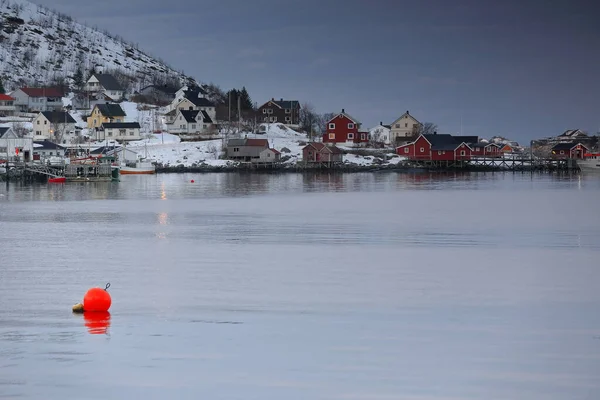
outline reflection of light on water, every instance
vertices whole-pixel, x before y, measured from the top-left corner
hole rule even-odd
[[[157,215],[158,223],[161,225],[167,225],[168,223],[168,213],[164,212],[162,212]],[[155,235],[159,239],[166,239],[167,235],[165,232],[160,232]]]
[[[167,195],[164,187],[164,183],[165,182],[161,183],[161,200],[165,200],[167,199]]]
[[[159,224],[164,225],[166,225],[168,222],[168,214],[165,212],[163,212],[158,214],[158,220]]]

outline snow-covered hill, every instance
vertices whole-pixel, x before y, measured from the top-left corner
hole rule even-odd
[[[181,84],[194,81],[162,62],[148,55],[123,39],[78,23],[68,16],[31,3],[24,0],[0,0],[0,75],[8,91],[18,86],[62,83],[66,78],[66,83],[71,83],[76,71],[81,68],[85,75],[94,67],[102,67],[105,71],[114,73],[124,80],[130,91],[152,83],[163,83],[177,81]]]

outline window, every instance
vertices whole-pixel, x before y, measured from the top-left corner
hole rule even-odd
[[[422,153],[426,152],[425,151],[425,150],[422,146],[420,149],[421,154]]]
[[[40,125],[40,121],[38,119],[37,124],[38,125]]]
[[[438,155],[442,155],[442,151],[438,151]]]
[[[196,124],[192,124],[191,127],[192,129],[196,129]]]
[[[409,153],[409,148],[407,147],[405,148],[404,149],[404,153]]]
[[[291,118],[287,116],[286,115],[285,120],[286,122],[290,122],[291,120]]]
[[[49,121],[45,120],[44,123],[44,125],[47,125],[47,122]]]
[[[331,140],[335,140],[335,135],[334,133],[330,133],[328,136],[329,139]]]
[[[348,123],[348,129],[354,129],[354,124],[352,123]]]
[[[42,132],[40,131],[36,131],[36,135],[39,136],[43,135],[42,134]]]
[[[352,133],[348,133],[348,139],[350,140],[354,139],[354,134]]]
[[[134,131],[130,131],[129,134],[129,136],[135,136]]]
[[[111,137],[112,137],[112,131],[110,131],[109,133],[108,131],[108,136]]]
[[[463,150],[461,150],[460,153],[461,156],[465,156],[466,154],[467,153]]]
[[[264,117],[264,121],[267,122],[269,121],[269,117]]]
[[[206,129],[207,127],[207,125],[205,124],[203,124],[203,128]]]
[[[335,123],[329,123],[329,129],[335,129]]]
[[[273,109],[269,109],[271,108],[267,109],[267,113],[270,114],[274,113],[273,112]]]
[[[267,109],[264,109],[262,110],[264,115],[265,114],[267,113]]]
[[[364,140],[362,141],[366,140],[366,136],[363,132],[361,135],[361,140]]]
[[[562,151],[561,149],[560,154],[563,155],[564,153],[563,149]]]
[[[124,129],[120,129],[119,131],[119,135],[121,136],[125,136],[126,134],[126,130]]]
[[[235,147],[233,148],[233,152],[239,152],[239,148]]]
[[[400,128],[400,124],[396,124],[395,127],[396,128]]]
[[[405,123],[405,127],[408,127],[408,123]]]
[[[291,109],[285,109],[285,113],[288,114],[290,114],[291,113]]]

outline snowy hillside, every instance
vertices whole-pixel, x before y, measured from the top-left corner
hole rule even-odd
[[[18,86],[57,83],[66,79],[66,83],[72,83],[71,79],[77,70],[89,71],[93,67],[99,67],[127,78],[129,90],[135,90],[143,86],[156,82],[164,83],[175,80],[182,83],[188,80],[183,74],[174,70],[163,62],[157,60],[123,40],[78,23],[67,16],[23,0],[0,0],[0,74],[8,91]]]

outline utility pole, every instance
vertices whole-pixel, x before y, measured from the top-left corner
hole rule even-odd
[[[241,96],[238,96],[237,100],[238,106],[237,104],[238,110],[238,135],[241,131]]]

